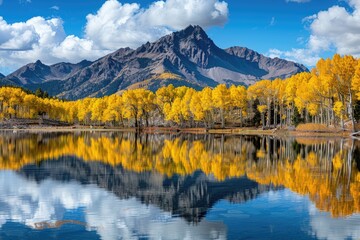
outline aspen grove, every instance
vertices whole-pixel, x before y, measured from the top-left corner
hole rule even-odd
[[[354,132],[358,116],[360,97],[360,60],[350,56],[335,55],[332,59],[321,59],[311,71],[297,74],[287,79],[263,80],[257,82],[247,88],[243,86],[228,86],[221,84],[213,88],[206,87],[199,91],[185,86],[176,88],[172,85],[160,88],[155,93],[149,90],[143,89],[126,90],[119,94],[97,98],[86,98],[74,101],[67,101],[54,98],[36,96],[19,88],[9,87],[0,87],[0,119],[21,118],[35,118],[46,116],[51,119],[77,124],[92,125],[106,125],[124,127],[167,126],[192,127],[223,127],[261,126],[265,128],[289,126],[294,126],[299,123],[315,123],[345,128],[347,122]]]

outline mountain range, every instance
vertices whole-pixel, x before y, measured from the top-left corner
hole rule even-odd
[[[155,90],[162,86],[172,84],[176,86],[187,86],[199,89],[207,86],[212,87],[222,83],[240,85],[249,85],[259,80],[264,79],[286,78],[300,72],[309,71],[306,67],[300,64],[277,58],[270,58],[244,47],[234,47],[223,49],[217,47],[200,26],[190,26],[183,30],[169,34],[152,43],[147,43],[134,50],[129,48],[122,48],[93,62],[85,60],[77,64],[65,63],[59,63],[48,66],[39,61],[25,65],[7,76],[0,76],[0,85],[14,85],[23,87],[34,91],[38,88],[42,88],[51,95],[67,99],[78,99],[86,97],[98,97],[113,94],[123,90],[143,87],[151,90]]]

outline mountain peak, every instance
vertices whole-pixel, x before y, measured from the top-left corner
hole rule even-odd
[[[38,60],[33,64],[38,65],[45,65],[39,60]]]
[[[198,33],[202,32],[206,33],[205,32],[201,26],[197,25],[189,25],[189,26],[182,30],[182,31],[187,32],[194,32]]]
[[[209,38],[206,32],[198,25],[189,25],[188,27],[178,32],[173,33],[181,38],[190,38],[188,37],[198,40],[205,40],[209,39]]]

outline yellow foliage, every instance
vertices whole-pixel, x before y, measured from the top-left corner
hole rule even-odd
[[[165,72],[161,74],[155,77],[155,78],[160,79],[171,79],[182,80],[182,76],[181,78],[179,75],[168,72]]]
[[[344,118],[345,112],[345,108],[342,102],[341,101],[337,101],[336,103],[335,101],[334,107],[333,109],[336,115],[337,116],[341,118]]]
[[[265,113],[267,110],[267,105],[258,105],[258,107],[257,108],[260,113]]]

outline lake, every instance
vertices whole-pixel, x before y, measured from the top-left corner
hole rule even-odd
[[[82,132],[68,133],[24,133],[0,132],[0,239],[216,239],[360,239],[360,142],[348,139],[304,138],[281,138],[244,136],[200,135],[137,135],[129,133]]]

